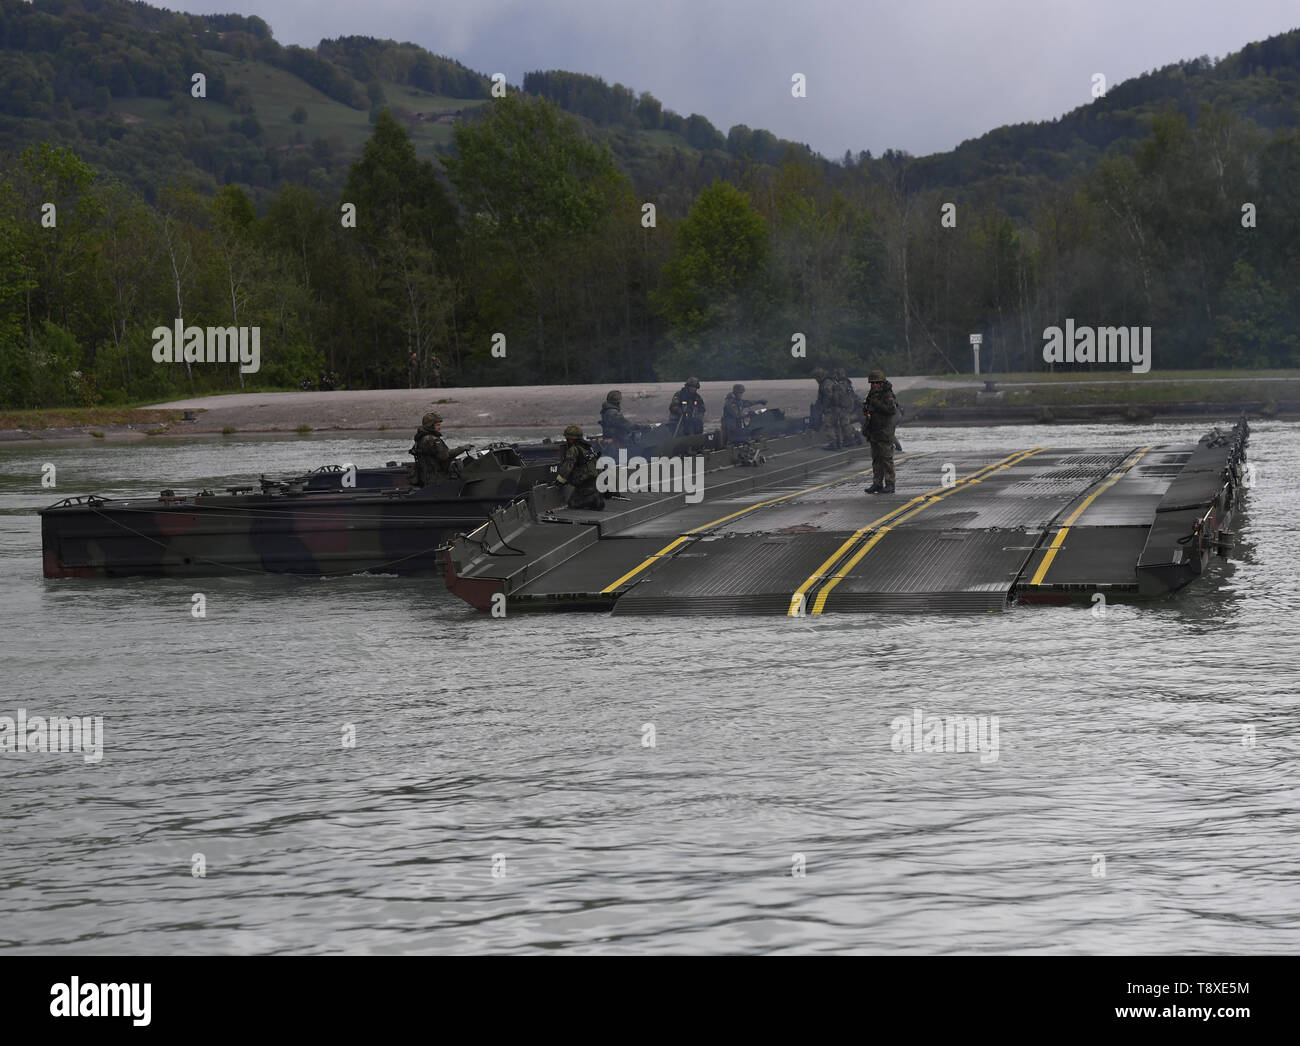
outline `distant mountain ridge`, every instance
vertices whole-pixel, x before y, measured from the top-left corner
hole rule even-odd
[[[449,121],[468,118],[489,96],[491,80],[456,60],[411,43],[358,35],[322,40],[315,50],[276,42],[270,26],[258,16],[182,14],[134,0],[0,0],[0,151],[13,153],[40,139],[71,146],[95,165],[118,175],[149,195],[180,174],[209,187],[238,181],[263,198],[285,181],[305,182],[324,192],[340,188],[347,163],[359,153],[378,109],[387,106],[406,122],[418,151],[430,156],[450,147]],[[907,159],[906,189],[946,186],[999,200],[1014,217],[1029,185],[1060,181],[1113,151],[1130,151],[1162,108],[1173,106],[1194,122],[1203,103],[1230,108],[1265,128],[1300,127],[1300,29],[1247,46],[1216,63],[1205,57],[1175,63],[1112,86],[1103,97],[1050,121],[999,127],[946,152],[919,157],[888,149],[886,163]],[[834,177],[834,167],[874,163],[869,151],[830,160],[761,129],[737,125],[724,134],[703,115],[667,111],[653,95],[580,73],[552,70],[526,73],[521,87],[580,118],[640,189],[686,180],[687,196],[715,177],[734,176],[747,165],[778,165],[787,154],[811,158]],[[202,107],[189,94],[195,71],[208,78]]]
[[[1059,181],[1112,151],[1129,151],[1150,132],[1156,113],[1173,107],[1194,125],[1204,104],[1229,109],[1267,129],[1300,127],[1300,28],[1246,46],[1216,62],[1206,56],[1177,62],[1112,85],[1102,96],[1053,120],[1002,126],[958,145],[953,151],[915,158],[910,167],[911,187],[970,186],[990,177]]]

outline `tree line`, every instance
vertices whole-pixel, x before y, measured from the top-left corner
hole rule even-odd
[[[545,99],[514,94],[489,102],[481,119],[455,127],[455,150],[440,166],[418,159],[401,123],[383,111],[338,200],[286,184],[259,213],[244,190],[229,184],[210,197],[181,182],[151,201],[96,171],[68,149],[33,145],[5,167],[0,186],[0,403],[9,407],[126,402],[245,387],[289,387],[329,369],[350,387],[389,387],[429,381],[438,359],[445,380],[462,384],[560,383],[796,376],[819,365],[913,373],[969,370],[969,334],[984,334],[983,368],[1002,371],[1042,369],[1043,331],[1070,316],[1083,326],[1152,326],[1154,368],[1300,365],[1300,218],[1291,196],[1300,179],[1300,133],[1263,130],[1229,112],[1206,107],[1194,124],[1174,109],[1160,115],[1132,155],[1107,156],[1094,170],[1037,192],[1027,220],[1016,221],[994,204],[912,184],[912,158],[893,152],[873,164],[821,166],[792,148],[778,167],[751,167],[743,178],[712,180],[682,209],[635,190],[608,151]],[[152,360],[152,331],[177,319],[201,326],[259,326],[263,366],[254,376],[222,364],[160,365]]]

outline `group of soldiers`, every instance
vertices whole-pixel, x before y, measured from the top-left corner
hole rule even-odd
[[[427,368],[427,382],[422,374],[419,358],[416,352],[412,351],[409,356],[408,363],[408,384],[410,388],[421,387],[432,387],[436,388],[442,386],[442,368],[440,358],[435,354],[431,354]]]
[[[674,394],[669,404],[669,420],[674,424],[673,435],[698,435],[703,433],[706,406],[699,392],[700,383],[698,378],[690,377],[681,390]],[[745,385],[736,383],[724,401],[721,423],[720,447],[745,441],[748,424],[747,410],[756,406],[766,406],[767,399],[744,399]],[[620,390],[611,390],[600,410],[602,437],[617,447],[629,447],[638,434],[649,430],[649,426],[632,424],[622,413]]]
[[[697,377],[690,377],[681,390],[674,394],[669,405],[669,419],[675,422],[674,435],[693,435],[702,434],[706,407],[699,392],[700,382]],[[737,382],[725,398],[721,420],[720,443],[722,447],[745,441],[745,432],[748,422],[747,409],[756,406],[766,406],[767,399],[748,400],[744,398],[745,386]]]
[[[570,424],[564,431],[565,441],[555,483],[571,487],[568,501],[569,507],[604,509],[604,499],[596,487],[600,451],[584,438],[582,428]],[[415,461],[409,477],[413,487],[422,487],[453,476],[453,460],[463,452],[472,449],[472,445],[463,445],[451,449],[442,437],[443,418],[437,412],[429,411],[423,415],[410,450]]]
[[[840,449],[855,442],[853,419],[860,405],[863,412],[863,432],[872,450],[873,484],[865,490],[868,494],[894,493],[896,479],[893,462],[895,429],[899,408],[891,385],[880,369],[869,373],[870,391],[861,401],[843,367],[830,374],[818,367],[812,375],[818,384],[818,398],[812,409],[813,428],[828,428],[832,439],[826,449]],[[555,483],[569,489],[569,507],[604,509],[604,498],[596,487],[600,450],[585,438],[580,426],[568,425],[564,431],[565,441]],[[451,475],[453,458],[472,447],[467,445],[451,450],[441,436],[442,416],[432,411],[424,414],[411,451],[416,460],[411,478],[413,486],[422,486]],[[674,435],[697,435],[703,432],[705,409],[698,379],[692,376],[670,401],[669,415],[674,424]],[[745,400],[745,386],[737,382],[723,403],[721,447],[745,441],[749,408],[766,405],[766,399]],[[622,413],[620,390],[609,391],[600,411],[602,437],[615,447],[628,447],[648,426],[633,424]]]
[[[856,442],[853,427],[853,421],[862,404],[851,381],[843,368],[837,368],[832,375],[822,368],[815,368],[811,375],[818,384],[818,397],[812,407],[812,424],[814,429],[826,429],[831,437],[827,449],[837,450]]]

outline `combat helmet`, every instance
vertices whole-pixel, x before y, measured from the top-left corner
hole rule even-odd
[[[876,369],[870,372],[867,379],[871,382],[883,382],[887,380],[885,374],[882,370]]]
[[[837,381],[841,381],[845,380],[847,376],[845,368],[840,367],[835,370],[834,376]]]
[[[571,424],[564,429],[564,436],[568,439],[575,439],[582,438],[583,432],[581,428],[575,424]]]
[[[733,394],[742,394],[745,390],[745,385],[737,383],[733,385]]]
[[[421,426],[428,430],[432,430],[436,424],[443,422],[442,416],[435,412],[431,411],[424,414],[421,421]]]
[[[609,402],[617,403],[621,402],[621,390],[611,390],[606,397]]]
[[[819,382],[825,379],[827,375],[825,369],[817,366],[811,373],[812,377]]]
[[[700,380],[696,377],[693,376],[688,378],[687,382],[685,383],[687,387],[693,387],[698,389],[700,386]]]

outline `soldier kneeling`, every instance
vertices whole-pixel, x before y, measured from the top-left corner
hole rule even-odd
[[[599,451],[584,439],[582,429],[576,425],[569,425],[564,431],[566,441],[555,481],[557,485],[571,487],[567,492],[567,503],[570,508],[590,508],[598,511],[603,510],[605,502],[596,485],[598,470]]]

